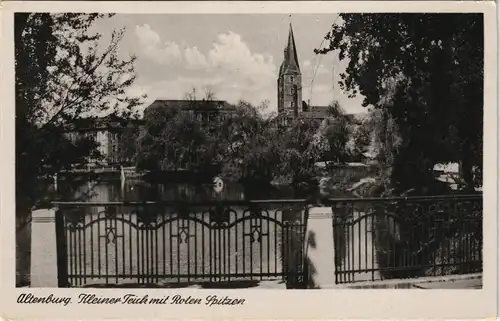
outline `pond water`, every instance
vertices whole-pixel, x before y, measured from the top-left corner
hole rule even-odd
[[[244,186],[238,183],[225,182],[220,190],[217,190],[213,184],[171,183],[165,183],[161,184],[148,182],[140,179],[128,179],[123,183],[118,179],[110,179],[99,182],[87,181],[78,183],[66,184],[60,182],[58,188],[58,193],[60,198],[66,201],[74,200],[79,201],[99,202],[118,201],[175,201],[179,200],[196,202],[211,201],[234,201],[263,199],[288,199],[305,198],[320,194],[318,188],[311,188],[298,190],[288,186]]]

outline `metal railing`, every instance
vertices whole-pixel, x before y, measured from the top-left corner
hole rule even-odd
[[[250,281],[272,280],[286,284],[287,288],[302,287],[303,241],[308,210],[305,200],[276,201],[266,200],[262,201],[235,201],[192,203],[166,202],[115,202],[97,203],[75,202],[56,202],[56,228],[58,251],[58,274],[60,287],[109,286],[122,284],[147,285],[189,286],[194,285],[211,286],[215,283],[229,282],[246,284]]]
[[[333,221],[335,256],[335,275],[336,283],[347,283],[363,281],[470,273],[482,271],[482,226],[483,218],[482,195],[459,195],[453,196],[408,197],[353,199],[339,199],[330,201],[334,215]]]
[[[307,265],[304,250],[304,243],[309,206],[332,207],[333,246],[335,255],[335,283],[344,283],[385,279],[482,272],[482,195],[450,196],[322,199],[314,201],[305,199],[203,202],[56,202],[56,224],[59,286],[110,286],[119,284],[184,286],[197,285],[206,287],[228,283],[233,287],[246,287],[264,280],[285,283],[287,288],[304,288],[307,283]]]

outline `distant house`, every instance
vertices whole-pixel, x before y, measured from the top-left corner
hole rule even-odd
[[[125,147],[122,135],[127,126],[133,126],[140,129],[144,121],[137,119],[125,119],[112,114],[104,117],[93,117],[77,119],[67,131],[68,138],[74,142],[81,137],[91,137],[98,145],[98,150],[101,157],[97,158],[89,158],[86,162],[91,166],[109,166],[128,165],[132,160],[132,156],[123,152]]]
[[[460,182],[460,171],[458,163],[451,163],[443,164],[439,163],[434,165],[433,170],[435,178],[439,181],[449,184],[452,189],[456,189],[458,185],[457,183]]]
[[[305,102],[303,102],[303,111],[301,115],[303,117],[322,121],[323,120],[336,118],[331,112],[331,106],[310,106]],[[369,113],[347,113],[342,115],[344,117],[352,124],[360,124],[365,118],[369,117]]]
[[[303,110],[302,116],[309,119],[314,119],[319,121],[323,121],[325,119],[330,118],[332,117],[329,111],[329,107],[327,106],[308,106],[306,102],[303,102]]]
[[[212,120],[222,120],[232,115],[236,111],[236,107],[222,100],[156,100],[144,110],[144,118],[146,119],[151,112],[157,108],[178,108],[185,111],[194,113],[200,121],[209,122]]]

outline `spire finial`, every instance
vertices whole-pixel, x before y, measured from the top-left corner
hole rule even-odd
[[[287,66],[297,70],[298,71],[300,71],[298,64],[298,60],[294,38],[293,30],[291,22],[290,21],[289,28],[289,32],[287,45],[285,55],[287,56],[285,60]]]

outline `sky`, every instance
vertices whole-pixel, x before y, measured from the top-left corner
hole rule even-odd
[[[156,99],[182,99],[195,87],[197,98],[202,99],[206,89],[214,92],[217,99],[225,100],[233,104],[243,99],[257,106],[266,100],[269,106],[267,112],[277,112],[277,75],[287,41],[290,22],[293,28],[300,67],[302,73],[303,99],[313,105],[329,105],[335,98],[348,113],[366,112],[366,108],[362,107],[362,97],[349,98],[347,94],[341,91],[338,84],[339,73],[344,71],[347,61],[340,62],[336,54],[318,55],[314,54],[314,49],[325,45],[323,38],[337,18],[337,14],[303,14],[299,15],[275,14],[118,14],[111,18],[99,21],[93,28],[105,35],[116,29],[125,27],[126,33],[119,50],[122,55],[136,54],[137,58],[136,67],[137,78],[129,93],[148,95],[144,108]]]

